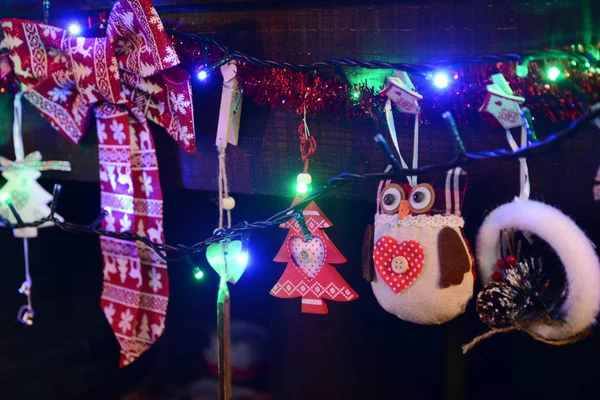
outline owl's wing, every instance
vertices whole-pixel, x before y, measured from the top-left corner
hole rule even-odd
[[[362,274],[363,278],[369,282],[373,281],[375,274],[375,270],[373,260],[374,236],[374,229],[373,225],[368,225],[365,231],[362,250]]]
[[[461,284],[464,278],[464,275],[470,271],[472,267],[472,260],[465,242],[459,233],[450,227],[445,227],[440,231],[438,241],[439,259],[441,271],[440,272],[440,280],[439,284],[442,289]]]

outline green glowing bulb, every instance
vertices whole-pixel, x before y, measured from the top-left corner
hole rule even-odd
[[[204,273],[203,272],[199,267],[195,267],[193,271],[193,272],[195,279],[200,280],[204,277]]]
[[[590,68],[591,64],[588,62],[587,62],[583,65],[587,68]]]
[[[301,182],[296,185],[296,189],[297,193],[302,194],[304,194],[308,192],[308,185],[305,183]]]
[[[574,66],[578,65],[577,64],[577,62],[575,61],[571,61],[571,64]]]
[[[549,80],[554,81],[558,78],[561,72],[560,71],[557,67],[552,67],[548,70],[547,75]]]
[[[354,91],[352,95],[353,99],[359,99],[360,95],[360,92],[356,91]]]
[[[526,65],[517,65],[516,68],[516,75],[521,78],[523,78],[527,77],[528,73],[528,66]]]
[[[7,193],[0,195],[0,201],[5,202],[6,202],[10,199],[10,195]]]

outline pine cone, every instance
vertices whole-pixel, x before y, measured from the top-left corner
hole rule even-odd
[[[503,282],[492,282],[485,287],[482,291],[480,291],[477,297],[476,309],[481,320],[491,328],[501,328],[514,325],[519,319],[520,314],[524,311],[523,307],[519,304],[519,293],[507,284]]]

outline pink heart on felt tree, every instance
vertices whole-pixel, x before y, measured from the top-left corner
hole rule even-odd
[[[314,278],[320,270],[324,262],[326,251],[322,240],[317,237],[313,237],[309,242],[305,242],[303,238],[297,237],[291,237],[289,244],[289,252],[292,260],[297,267],[310,279]]]
[[[397,294],[413,283],[422,271],[425,259],[423,247],[416,241],[412,240],[404,241],[400,243],[390,236],[383,236],[376,242],[373,257],[374,264],[380,276],[391,289]]]
[[[502,106],[502,102],[501,101],[497,101],[494,103],[498,106]]]

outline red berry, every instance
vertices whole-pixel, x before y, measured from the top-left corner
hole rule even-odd
[[[517,260],[515,256],[513,255],[508,255],[505,260],[507,264],[511,266],[515,266],[517,264]]]
[[[507,266],[507,264],[505,260],[501,258],[497,260],[497,267],[500,269],[505,269]]]
[[[502,273],[498,271],[495,271],[492,275],[492,279],[497,282],[503,281],[502,280]]]

